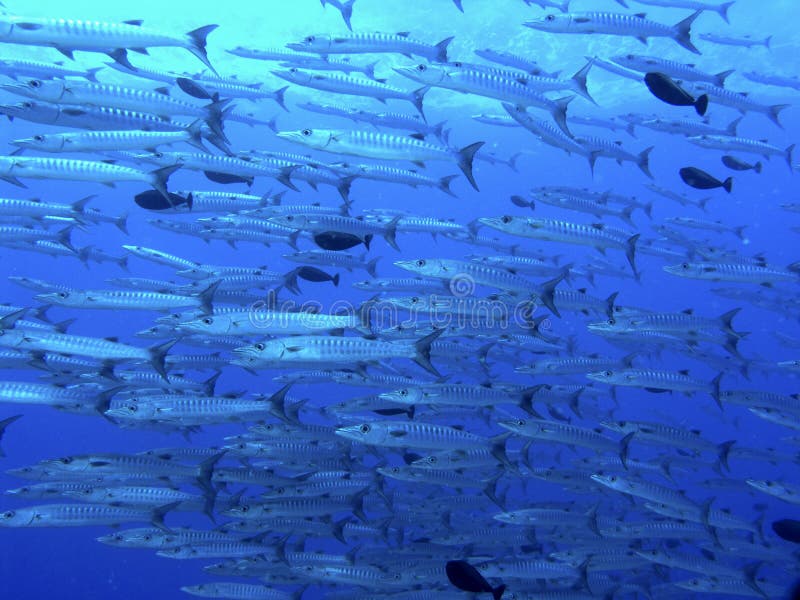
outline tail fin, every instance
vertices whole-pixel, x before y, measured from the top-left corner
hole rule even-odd
[[[150,357],[150,362],[154,369],[160,374],[163,379],[168,381],[165,366],[165,357],[170,348],[179,340],[175,339],[164,343],[150,347],[148,350]]]
[[[714,76],[715,80],[715,84],[719,87],[724,87],[724,83],[728,76],[729,76],[736,71],[733,69],[718,73]]]
[[[447,50],[448,46],[454,38],[453,36],[444,39],[435,45],[437,53],[435,61],[443,63],[448,61]]]
[[[215,75],[219,76],[217,72],[208,59],[206,51],[206,39],[209,33],[216,29],[219,25],[208,25],[188,32],[189,44],[186,48],[206,65]]]
[[[721,410],[723,409],[720,397],[720,383],[723,373],[719,373],[711,382],[711,389],[710,393],[720,409]]]
[[[164,518],[167,513],[178,507],[181,503],[180,500],[172,503],[153,509],[151,513],[151,522],[155,527],[168,533],[173,533],[164,523]]]
[[[492,592],[493,600],[501,600],[506,588],[506,584],[502,584],[497,587],[492,589],[491,594]]]
[[[425,86],[413,91],[408,99],[415,107],[423,118],[423,121],[427,122],[423,109],[423,100],[425,95],[430,88],[430,86]]]
[[[449,195],[453,197],[457,197],[450,188],[450,183],[459,175],[448,175],[440,178],[437,186],[440,190]]]
[[[473,162],[475,153],[486,143],[484,142],[476,142],[457,151],[458,165],[470,183],[476,191],[480,191],[473,176]]]
[[[793,158],[792,155],[796,144],[792,144],[786,148],[785,153],[785,157],[788,165],[791,171],[794,172],[794,169],[792,163]],[[761,171],[756,171],[759,172]]]
[[[555,316],[561,318],[560,313],[554,303],[554,294],[556,286],[566,277],[562,274],[555,278],[541,284],[538,295],[543,305],[549,309]]]
[[[758,174],[762,173],[763,165],[760,161],[754,164],[754,171]]]
[[[673,27],[674,33],[673,39],[682,46],[692,52],[699,55],[701,53],[693,44],[691,40],[691,27],[696,18],[703,12],[699,10],[678,23]]]
[[[763,45],[768,49],[771,49],[771,41],[773,36],[771,35],[764,39]]]
[[[590,58],[586,65],[573,75],[571,79],[573,83],[573,88],[578,94],[592,102],[593,104],[597,105],[596,102],[589,93],[587,86],[587,75],[589,71],[594,63],[594,58]]]
[[[398,215],[389,223],[385,227],[384,231],[383,236],[386,241],[391,247],[399,252],[400,251],[399,247],[396,242],[397,225],[402,217]]]
[[[556,123],[563,132],[569,136],[573,137],[567,126],[566,117],[567,119],[567,108],[569,103],[573,100],[575,96],[568,96],[553,100],[555,107],[551,113]]]
[[[439,329],[417,341],[414,346],[416,352],[412,360],[426,370],[433,374],[437,377],[441,377],[441,375],[432,364],[430,360],[430,351],[432,343],[441,335],[444,333],[444,329]]]
[[[727,193],[731,193],[732,189],[733,180],[732,177],[728,177],[723,183],[722,187],[726,190]]]
[[[720,5],[716,9],[720,16],[724,19],[726,23],[729,23],[728,12],[729,8],[735,3],[735,0],[727,2]]]
[[[353,7],[355,0],[347,0],[338,6],[342,17],[348,29],[352,32],[352,25],[351,23]]]
[[[464,11],[462,3],[462,0],[453,0],[454,3],[457,9],[463,13]]]
[[[635,234],[628,239],[625,244],[625,252],[626,256],[634,274],[638,277],[638,272],[635,263],[635,258],[636,244],[641,234]]]
[[[694,106],[696,111],[700,116],[704,116],[706,112],[708,107],[709,99],[706,94],[703,94],[696,99]]]
[[[378,261],[382,257],[376,257],[368,262],[365,267],[368,273],[373,277],[377,277],[376,270],[376,266]]]
[[[737,130],[739,124],[744,117],[740,116],[732,121],[727,125],[726,130],[727,135],[729,135],[733,137],[737,136]]]
[[[17,415],[10,417],[0,421],[0,442],[2,439],[8,426],[14,422],[22,417],[22,415]],[[6,455],[0,446],[0,457],[4,457]]]
[[[224,132],[223,119],[225,115],[225,108],[230,103],[230,99],[220,100],[216,97],[212,102],[204,107],[206,115],[204,120],[213,134],[222,140],[227,144],[230,143]]]
[[[201,303],[201,309],[207,314],[213,314],[213,308],[212,304],[214,295],[221,284],[222,280],[217,280],[197,295],[197,296]]]
[[[642,151],[638,156],[636,165],[651,179],[655,179],[649,169],[649,153],[653,150],[653,146],[651,146]]]
[[[771,105],[767,114],[767,117],[782,129],[783,129],[783,125],[779,122],[779,113],[791,105],[787,104]]]
[[[289,86],[285,86],[272,92],[271,97],[284,111],[289,112],[289,111],[285,104],[285,93]]]
[[[171,205],[172,203],[167,188],[167,182],[170,176],[176,171],[181,168],[181,165],[173,165],[154,170],[149,173],[151,186],[163,195]]]
[[[86,79],[94,83],[98,83],[98,80],[96,76],[97,72],[101,71],[104,67],[99,67],[95,68],[87,69],[85,75]]]
[[[204,152],[208,152],[208,149],[202,144],[202,127],[203,121],[199,119],[192,123],[185,129],[190,138],[184,141],[189,144],[199,149]]]

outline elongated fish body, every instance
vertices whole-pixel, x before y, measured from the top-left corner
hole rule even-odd
[[[106,525],[117,525],[129,522],[148,522],[154,519],[153,511],[124,507],[111,506],[103,504],[49,504],[6,511],[0,515],[0,527],[72,527]]]
[[[377,33],[351,34],[343,36],[333,36],[324,34],[307,36],[301,42],[287,44],[288,48],[301,52],[312,52],[325,56],[330,54],[390,53],[421,56],[431,61],[442,62],[447,62],[447,47],[453,38],[449,37],[434,45],[415,40],[406,32],[391,34],[376,32]]]
[[[168,95],[137,88],[129,88],[117,85],[67,81],[46,81],[34,79],[17,84],[3,85],[3,89],[36,100],[60,104],[105,106],[164,116],[183,115],[202,117],[208,113],[202,108],[190,103],[175,99]]]
[[[120,309],[131,310],[172,310],[179,307],[196,306],[194,307],[210,306],[208,295],[206,302],[200,295],[186,295],[136,290],[75,290],[68,292],[60,292],[37,295],[40,300],[49,303],[76,308],[116,310]],[[211,291],[213,296],[216,284]]]
[[[182,591],[194,596],[213,598],[225,598],[241,600],[292,600],[293,596],[286,592],[263,585],[241,583],[237,582],[215,582],[180,587]],[[250,554],[256,550],[250,547]]]
[[[514,122],[522,126],[547,144],[561,149],[569,154],[573,153],[584,156],[589,160],[591,168],[595,160],[592,153],[587,150],[585,146],[579,143],[570,135],[564,132],[562,128],[554,126],[548,122],[534,118],[522,107],[504,103],[503,107]]]
[[[118,131],[102,131],[88,132],[40,134],[32,137],[11,141],[15,146],[52,153],[73,152],[97,152],[127,150],[142,150],[154,148],[161,145],[168,145],[184,142],[203,148],[198,129],[193,133],[186,131],[169,132],[124,130]]]
[[[186,125],[174,123],[165,118],[150,114],[109,107],[69,105],[62,105],[31,101],[26,101],[17,104],[0,106],[0,114],[4,114],[11,118],[19,118],[27,121],[56,126],[93,130],[122,130],[167,131],[181,131]]]
[[[608,370],[586,374],[589,379],[611,385],[617,385],[643,388],[654,392],[671,391],[690,393],[698,391],[706,391],[717,399],[719,394],[719,378],[715,379],[711,384],[691,377],[684,371],[676,372],[645,369],[620,369],[618,370]]]
[[[720,135],[701,135],[687,138],[689,142],[704,148],[720,150],[728,152],[739,152],[757,154],[766,157],[773,155],[779,156],[783,156],[792,170],[792,153],[795,147],[794,143],[784,150],[765,141],[746,138]]]
[[[713,281],[726,281],[757,284],[769,287],[776,282],[797,282],[800,275],[800,264],[794,263],[785,268],[749,264],[735,263],[700,262],[685,262],[678,265],[670,265],[662,267],[667,272],[680,277]]]
[[[94,400],[91,391],[67,388],[62,388],[46,384],[6,381],[0,383],[0,402],[19,404],[39,404],[52,406],[82,404],[90,404]]]
[[[723,87],[726,78],[734,71],[730,70],[715,74],[710,74],[702,72],[693,65],[657,57],[631,54],[614,56],[612,60],[623,67],[644,73],[655,72],[663,73],[673,78],[686,81],[705,81]]]
[[[491,62],[515,69],[521,70],[533,75],[540,75],[548,77],[556,77],[558,73],[549,72],[543,71],[536,61],[514,54],[487,48],[482,50],[475,50],[475,54],[480,57]]]
[[[0,178],[20,186],[19,178],[27,178],[51,180],[66,180],[92,182],[110,185],[119,182],[142,182],[150,185],[167,197],[166,182],[170,174],[181,167],[175,166],[148,172],[103,162],[55,158],[4,156],[0,158]]]
[[[634,257],[639,234],[630,235],[617,229],[610,228],[602,224],[584,225],[562,221],[505,216],[493,218],[479,218],[480,223],[510,234],[542,240],[563,242],[600,248],[616,248],[621,249],[625,252],[632,269],[636,272]]]
[[[741,117],[731,122],[725,129],[716,127],[705,121],[701,121],[677,119],[677,120],[657,118],[646,120],[638,123],[639,126],[658,131],[687,136],[719,135],[722,136],[735,136]]]
[[[753,82],[769,85],[794,89],[800,91],[800,79],[796,76],[790,76],[772,75],[760,73],[753,71],[742,73],[742,76]]]
[[[48,63],[30,60],[7,58],[0,58],[0,73],[16,79],[21,78],[28,78],[35,77],[45,79],[73,77],[84,78],[96,82],[96,74],[103,67],[85,70],[75,69],[71,69],[64,67],[62,62]]]
[[[142,26],[140,21],[130,21],[119,23],[112,23],[93,20],[79,20],[55,18],[42,18],[15,16],[4,14],[0,22],[0,41],[26,45],[53,47],[72,59],[72,51],[77,50],[106,53],[116,61],[128,65],[125,49],[138,49],[152,47],[180,47],[188,50],[202,61],[205,65],[213,70],[205,52],[206,36],[218,26],[212,25],[199,28],[181,36],[162,32]]]
[[[574,96],[552,100],[518,80],[486,71],[448,65],[439,66],[419,64],[415,67],[395,68],[395,71],[404,76],[427,85],[455,90],[464,93],[470,93],[500,100],[507,103],[523,107],[533,106],[550,112],[561,129],[569,135],[569,130],[566,123],[567,106]]]
[[[585,148],[585,152],[594,157],[601,156],[611,158],[619,163],[627,161],[636,164],[643,173],[653,180],[654,178],[649,168],[649,155],[653,148],[653,146],[647,148],[637,155],[632,154],[626,150],[618,143],[608,140],[591,136],[574,137],[574,140]]]
[[[692,44],[690,36],[692,23],[703,11],[698,11],[673,26],[666,25],[646,19],[643,14],[631,15],[603,12],[594,12],[559,14],[551,13],[543,18],[525,23],[527,27],[544,31],[556,33],[571,33],[586,34],[596,33],[634,37],[645,43],[648,37],[669,37],[686,49],[696,54],[700,54],[699,50]]]
[[[316,336],[299,336],[264,341],[251,346],[240,347],[234,350],[238,357],[233,363],[252,368],[286,365],[310,366],[327,365],[351,365],[355,363],[368,363],[393,358],[408,358],[420,360],[416,345],[412,343],[390,342],[358,338],[351,338]],[[438,332],[433,337],[438,337]]]
[[[388,99],[394,99],[405,100],[412,103],[423,117],[423,96],[427,90],[423,88],[414,92],[410,92],[375,81],[363,79],[356,79],[328,74],[315,74],[302,71],[295,68],[284,71],[273,71],[272,74],[292,83],[306,87],[335,93],[370,97],[384,102]]]
[[[698,36],[701,40],[710,42],[716,44],[742,47],[751,48],[755,46],[764,46],[769,50],[772,38],[771,35],[761,40],[754,39],[748,35],[741,37],[724,36],[712,33],[703,33]]]
[[[404,137],[370,131],[353,130],[349,131],[337,130],[311,129],[307,128],[297,131],[278,132],[279,137],[317,149],[339,154],[352,155],[375,159],[402,160],[418,163],[431,160],[444,160],[456,162],[475,189],[477,188],[472,172],[472,163],[475,154],[484,143],[477,142],[459,150],[412,137]]]
[[[728,23],[728,10],[735,2],[735,0],[716,4],[712,3],[703,2],[696,0],[633,0],[638,4],[661,7],[715,12]]]
[[[364,444],[387,447],[401,447],[435,449],[441,450],[486,448],[490,445],[488,439],[462,430],[446,426],[423,423],[414,423],[387,421],[380,421],[343,427],[336,430],[336,435]]]
[[[331,167],[337,172],[348,176],[391,183],[403,184],[413,187],[423,186],[436,188],[453,197],[454,193],[450,189],[450,182],[458,176],[452,175],[437,178],[430,177],[416,171],[377,164],[367,164],[335,163]]]
[[[731,107],[743,113],[751,111],[762,113],[779,127],[783,127],[779,120],[779,116],[782,111],[791,105],[786,104],[768,105],[753,100],[748,94],[734,91],[719,87],[707,82],[691,82],[686,84],[687,90],[696,95],[703,94],[707,94],[712,102]]]
[[[187,332],[212,335],[260,336],[267,335],[310,335],[341,329],[352,329],[362,325],[356,317],[305,313],[293,313],[277,311],[252,311],[206,316],[196,320],[180,323],[177,327]]]

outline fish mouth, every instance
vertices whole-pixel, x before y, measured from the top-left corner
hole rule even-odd
[[[308,46],[305,44],[301,42],[293,42],[285,44],[285,47],[292,50],[297,51],[303,52]]]
[[[301,132],[295,131],[286,131],[284,132],[277,132],[275,135],[279,138],[294,142],[301,142],[304,137]]]
[[[24,148],[31,148],[35,147],[35,140],[32,138],[20,138],[22,139],[13,140],[9,142],[12,145]],[[2,113],[5,107],[0,106],[0,113]]]

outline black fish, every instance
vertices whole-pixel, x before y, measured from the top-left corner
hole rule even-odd
[[[717,179],[703,170],[693,167],[683,167],[679,172],[681,179],[688,185],[697,189],[712,189],[722,187],[730,194],[733,181],[731,177],[727,178],[724,182]]]
[[[751,164],[729,155],[724,155],[721,159],[724,165],[733,170],[741,171],[754,170],[755,172],[760,174],[762,170],[762,163],[758,162]]]
[[[800,544],[800,521],[791,519],[783,519],[772,522],[772,530],[781,538],[787,541]]]
[[[653,95],[667,104],[678,106],[693,106],[698,114],[702,116],[705,115],[708,105],[708,96],[704,94],[700,96],[696,99],[683,89],[669,77],[663,73],[655,72],[650,72],[645,75],[644,80],[648,88]]]
[[[339,274],[332,275],[322,270],[312,266],[304,266],[299,268],[295,272],[298,277],[304,280],[312,282],[324,282],[329,281],[333,282],[334,286],[338,286],[339,282]]]
[[[153,190],[150,190],[137,194],[134,198],[135,203],[146,210],[164,210],[173,209],[184,205],[190,209],[192,208],[192,196],[184,197],[174,193],[168,192],[169,199],[165,198],[160,192]]]
[[[368,248],[373,235],[368,235],[363,239],[357,236],[351,234],[338,232],[328,231],[330,232],[322,232],[314,235],[314,242],[322,249],[334,251],[346,250],[363,243]]]
[[[231,174],[211,171],[204,171],[205,176],[210,180],[214,182],[223,184],[244,183],[251,187],[255,178],[248,176],[239,176]]]
[[[535,206],[533,201],[526,201],[523,197],[516,195],[511,195],[511,202],[516,206],[522,208],[529,208],[533,209]]]
[[[493,595],[494,600],[500,600],[505,590],[506,586],[502,584],[494,589],[477,569],[465,561],[460,560],[446,562],[446,573],[449,580],[454,586],[464,591],[471,592],[487,592]]]
[[[10,417],[0,421],[0,441],[1,441],[6,430],[9,425],[17,420],[23,416],[21,415],[17,415]],[[6,456],[5,454],[0,446],[0,457]]]

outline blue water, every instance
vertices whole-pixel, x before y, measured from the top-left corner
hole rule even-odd
[[[501,159],[522,152],[515,170],[476,159],[477,192],[460,176],[453,185],[457,200],[434,190],[356,180],[351,195],[354,215],[367,208],[401,209],[414,214],[449,218],[465,224],[481,216],[518,215],[593,223],[596,218],[539,204],[534,213],[513,206],[508,199],[535,186],[566,185],[629,195],[655,203],[652,221],[637,210],[634,219],[642,239],[658,237],[649,227],[669,217],[688,216],[747,226],[745,241],[723,234],[687,230],[687,235],[748,255],[763,254],[771,264],[783,266],[798,259],[796,228],[800,218],[779,208],[781,203],[798,202],[797,181],[780,156],[765,162],[763,174],[727,172],[719,161],[720,152],[701,150],[678,137],[637,128],[635,136],[575,125],[573,131],[620,141],[633,152],[655,145],[649,162],[657,184],[697,199],[711,196],[707,215],[647,192],[648,179],[633,165],[600,158],[593,177],[584,159],[541,144],[528,131],[479,125],[470,117],[481,112],[503,114],[497,101],[435,88],[424,99],[428,123],[447,120],[453,147],[480,141]],[[452,35],[450,58],[477,62],[472,50],[489,47],[525,55],[567,76],[584,65],[584,57],[634,52],[689,62],[710,73],[736,68],[725,87],[748,92],[765,104],[792,104],[781,116],[782,130],[756,112],[744,117],[738,134],[784,147],[800,139],[796,90],[755,84],[737,74],[751,69],[767,74],[798,75],[797,5],[791,0],[738,1],[730,11],[730,26],[710,12],[697,19],[694,34],[773,36],[771,49],[717,46],[697,40],[702,56],[691,55],[669,40],[653,38],[646,47],[633,39],[602,36],[549,34],[522,27],[522,23],[546,12],[517,0],[465,0],[463,14],[448,0],[357,0],[352,23],[355,31],[410,31],[415,38],[433,43]],[[167,560],[147,550],[113,548],[94,541],[107,527],[58,529],[0,529],[0,594],[9,599],[178,598],[180,586],[216,580],[201,572],[206,561]],[[221,26],[209,36],[209,57],[219,73],[276,89],[285,83],[269,74],[273,63],[236,58],[224,51],[239,45],[252,48],[278,47],[312,33],[347,33],[337,11],[313,1],[251,3],[144,2],[111,4],[87,0],[63,6],[58,2],[8,3],[10,13],[117,21],[138,18],[162,30],[180,32],[214,22]],[[797,392],[797,377],[774,364],[798,358],[799,349],[781,346],[776,332],[800,338],[797,309],[773,312],[711,294],[710,289],[729,284],[679,279],[664,272],[661,266],[678,262],[642,254],[637,257],[642,282],[599,276],[588,292],[600,298],[619,291],[618,303],[660,311],[693,310],[710,317],[741,306],[735,329],[751,332],[739,349],[753,363],[749,381],[734,369],[724,370],[722,389],[753,389],[789,394]],[[152,228],[147,219],[159,218],[132,203],[142,185],[121,183],[114,189],[92,184],[26,180],[27,190],[3,184],[0,196],[66,203],[96,193],[91,205],[108,214],[129,213],[128,236],[106,223],[73,234],[75,246],[91,245],[122,257],[124,243],[152,247],[203,263],[261,266],[285,272],[297,266],[281,258],[287,247],[242,243],[235,249],[220,241],[206,242]],[[0,416],[25,415],[6,432],[1,472],[58,456],[106,452],[133,453],[155,447],[187,445],[181,435],[122,429],[99,417],[76,416],[44,407],[3,405]],[[781,456],[796,456],[798,447],[783,440],[793,430],[759,420],[744,407],[728,406],[721,412],[708,395],[652,394],[633,388],[619,388],[616,402],[602,402],[610,411],[572,421],[591,428],[605,418],[652,420],[698,430],[710,441],[736,440],[739,447],[775,449]],[[169,269],[130,256],[130,275],[111,263],[82,265],[72,257],[53,258],[0,246],[0,277],[25,276],[81,288],[104,288],[106,278],[129,276],[171,279]],[[692,109],[668,106],[653,98],[642,85],[594,68],[588,86],[599,107],[577,97],[569,114],[607,117],[629,113],[654,113],[665,118],[696,118]],[[753,505],[762,502],[767,542],[789,555],[794,549],[774,536],[767,525],[776,518],[800,518],[798,507],[753,490],[737,492],[704,489],[699,482],[716,474],[705,469],[677,475],[674,486],[699,503],[716,495],[715,508],[726,507],[742,519],[753,520],[760,514]],[[288,114],[269,101],[236,103],[266,120],[275,115],[280,130],[359,127],[351,122],[300,111],[294,105],[307,100],[357,106],[377,112],[388,109],[374,100],[320,93],[293,85],[287,92]],[[151,344],[132,335],[150,326],[157,314],[144,311],[91,311],[54,307],[48,314],[55,321],[76,318],[69,332],[100,337],[114,336],[137,346]],[[419,258],[461,258],[470,253],[500,254],[443,238],[401,233],[398,252],[376,238],[369,257],[380,256],[379,277],[406,277],[391,262]],[[586,506],[600,500],[616,511],[634,510],[624,497],[613,493],[576,494],[551,483],[510,475],[501,479],[509,508],[523,508],[535,502],[573,499]],[[622,356],[627,353],[586,332],[585,324],[604,318],[565,312],[562,319],[550,318],[548,334],[576,337],[578,352]],[[303,301],[360,303],[370,296],[350,286],[367,274],[342,272],[340,286],[301,282]],[[299,152],[306,150],[276,138],[269,128],[225,124],[233,148]],[[754,478],[800,483],[797,459],[776,464],[735,460],[726,476],[734,480]],[[229,365],[218,382],[217,391],[275,392],[274,370],[251,373]],[[332,385],[295,385],[290,395],[316,408],[370,392],[364,389]],[[148,57],[131,54],[134,64],[161,70],[198,71],[202,65],[185,50],[154,48]],[[667,350],[659,356],[640,355],[637,366],[671,370],[688,369],[700,380],[711,380],[719,369]],[[259,178],[251,193],[286,191],[284,203],[341,203],[334,188],[283,190],[280,183]],[[734,175],[734,192],[693,190],[680,182],[678,168],[696,166],[718,175]],[[560,257],[561,263],[584,264],[600,255],[590,248],[506,237],[496,237]],[[566,467],[573,458],[591,453],[535,442],[531,456],[534,466]],[[505,406],[487,423],[467,410],[436,419],[486,436],[503,432],[494,422]],[[184,169],[170,179],[170,189],[247,191],[244,185],[221,186]],[[3,44],[1,57],[48,61],[65,60],[55,49]],[[224,437],[243,432],[243,425],[213,425],[190,437],[192,446],[222,445]],[[511,365],[497,364],[495,378],[516,383],[586,383],[581,376],[541,379],[515,375]],[[2,137],[6,141],[61,129],[19,121],[3,122]],[[417,86],[393,74],[390,67],[418,62],[399,55],[379,55],[379,75],[408,90]],[[6,282],[0,302],[36,307],[32,291]],[[631,2],[631,12],[646,11],[653,20],[673,24],[688,14],[685,10],[642,7]],[[795,574],[765,563],[759,574],[770,584],[787,587]],[[736,111],[713,103],[708,113],[713,124],[724,125],[737,116]],[[614,2],[574,0],[573,10],[624,10]],[[483,383],[483,373],[443,371],[452,382]],[[88,68],[108,60],[101,54],[77,53],[75,67]],[[166,517],[169,524],[209,525],[202,517],[180,513]],[[675,450],[633,444],[633,455],[652,458]],[[1,379],[35,381],[40,372],[31,370],[0,373]],[[455,172],[454,164],[430,162],[425,172],[436,177]],[[329,539],[308,545],[341,554],[349,549]],[[5,498],[0,505],[5,510],[45,502]],[[690,578],[692,574],[676,569],[650,583]],[[405,539],[424,537],[435,524],[419,523]],[[423,376],[423,372],[403,359],[392,363],[403,372]],[[113,70],[101,71],[102,82],[131,82]],[[0,490],[26,483],[0,472]],[[389,100],[388,111],[411,112],[408,103]],[[303,598],[322,598],[326,588],[312,585]],[[510,592],[522,593],[536,585],[508,582]],[[624,266],[621,252],[609,250],[608,259]],[[425,488],[432,496],[452,494],[452,490]],[[177,346],[173,352],[200,353],[200,349]],[[742,558],[727,562],[742,569],[750,560]],[[335,424],[309,412],[309,421]],[[331,161],[331,155],[313,153],[315,160]],[[190,222],[192,215],[162,217]],[[491,524],[490,513],[473,517]],[[3,92],[2,103],[19,100]],[[674,597],[691,597],[676,587]],[[452,590],[442,573],[441,588]],[[397,491],[409,484],[389,482]],[[363,422],[383,418],[365,414]],[[354,63],[373,59],[357,55]],[[608,224],[630,228],[609,218]]]

